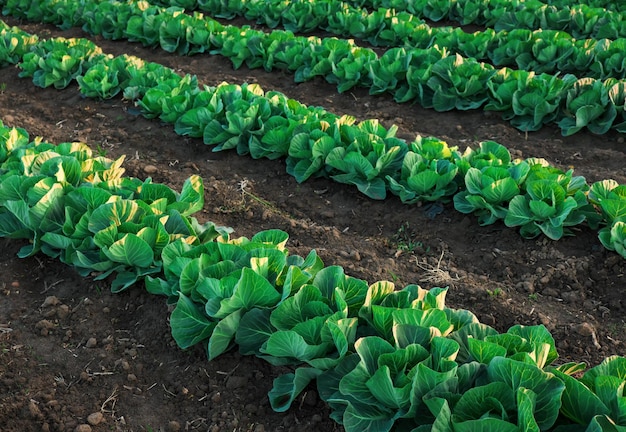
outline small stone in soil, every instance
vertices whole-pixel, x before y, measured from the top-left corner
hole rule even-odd
[[[147,174],[153,174],[157,172],[158,170],[159,169],[155,166],[150,164],[143,166],[143,171]]]
[[[168,431],[171,432],[178,432],[181,430],[181,426],[179,422],[175,421],[170,421],[168,425]]]
[[[595,330],[593,325],[587,322],[582,323],[574,326],[575,331],[580,335],[583,336],[590,336],[594,334]]]
[[[50,306],[54,306],[60,303],[59,299],[55,296],[48,296],[44,301],[41,306],[42,308]]]
[[[104,418],[103,414],[100,412],[94,412],[87,417],[87,421],[90,425],[95,426],[103,422]]]
[[[228,389],[232,389],[241,388],[246,386],[249,380],[245,377],[239,376],[232,375],[234,376],[229,377],[228,381],[226,382],[226,386]]]

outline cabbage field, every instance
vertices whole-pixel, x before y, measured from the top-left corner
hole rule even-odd
[[[626,59],[626,9],[614,2],[555,0],[348,0],[247,1],[207,0],[0,0],[0,250],[0,422],[2,431],[372,431],[626,431],[626,297],[623,293],[626,251]]]

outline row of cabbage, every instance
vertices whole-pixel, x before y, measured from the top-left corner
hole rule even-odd
[[[455,53],[481,61],[486,61],[496,66],[511,66],[540,73],[565,73],[601,79],[612,77],[623,78],[626,71],[626,61],[622,55],[626,47],[626,41],[623,37],[615,38],[589,38],[577,39],[565,32],[544,27],[532,30],[519,27],[496,31],[490,28],[470,34],[459,27],[442,26],[432,27],[409,13],[396,13],[392,10],[382,8],[371,12],[334,1],[258,2],[241,2],[219,1],[201,4],[194,2],[166,1],[150,1],[165,6],[178,6],[187,8],[199,8],[214,18],[233,18],[238,15],[272,28],[280,26],[286,30],[296,33],[324,30],[341,37],[349,37],[365,40],[375,46],[414,48],[426,49],[435,46],[444,47],[451,53]]]
[[[0,58],[19,63],[21,76],[31,77],[37,86],[64,88],[76,78],[82,95],[103,99],[123,94],[124,98],[134,101],[144,116],[173,124],[177,133],[201,139],[215,151],[232,149],[256,159],[286,157],[287,171],[300,183],[311,177],[325,176],[342,183],[353,185],[370,198],[383,200],[389,191],[408,204],[420,202],[453,202],[458,211],[476,216],[482,226],[502,221],[509,227],[519,228],[523,237],[532,238],[542,234],[554,240],[571,233],[570,228],[584,223],[599,231],[599,238],[606,247],[626,257],[626,187],[610,179],[589,185],[582,176],[574,176],[572,170],[565,172],[551,166],[544,159],[513,160],[506,147],[491,141],[482,142],[479,147],[461,152],[436,138],[417,137],[411,144],[395,136],[396,128],[386,129],[375,119],[356,123],[354,117],[334,115],[319,107],[308,107],[277,92],[265,92],[257,85],[236,85],[224,83],[216,87],[199,86],[195,76],[181,76],[156,63],[146,63],[135,57],[106,55],[89,40],[59,38],[40,41],[16,28],[5,27],[2,40],[16,41],[13,48]]]
[[[278,230],[262,231],[250,238],[230,238],[231,230],[209,222],[199,223],[192,215],[203,207],[204,187],[198,176],[187,179],[180,193],[162,184],[123,176],[122,161],[94,155],[86,144],[74,142],[55,145],[38,139],[31,140],[25,130],[0,125],[0,236],[29,240],[19,253],[22,258],[41,252],[74,267],[80,274],[113,279],[112,289],[117,292],[144,280],[148,292],[165,296],[174,308],[169,320],[173,337],[181,348],[204,343],[209,360],[236,346],[243,355],[255,355],[274,365],[291,366],[294,371],[277,377],[268,397],[274,410],[285,412],[303,389],[315,381],[320,397],[330,405],[332,418],[343,425],[347,432],[428,431],[626,431],[626,407],[624,393],[626,378],[626,357],[611,356],[588,371],[583,363],[553,364],[558,356],[552,336],[543,326],[514,326],[503,334],[480,322],[470,311],[445,307],[446,289],[409,285],[397,291],[391,282],[382,281],[371,284],[346,275],[340,266],[325,266],[313,250],[305,258],[287,253],[287,234]]]
[[[462,0],[403,0],[361,1],[299,0],[288,2],[280,0],[235,2],[224,0],[156,0],[161,4],[180,7],[190,10],[200,9],[215,17],[230,19],[238,15],[273,28],[282,22],[293,31],[307,31],[318,28],[334,32],[338,22],[347,22],[351,25],[358,26],[357,22],[347,18],[351,15],[360,16],[368,26],[373,16],[383,16],[397,21],[412,20],[417,24],[424,23],[424,18],[433,21],[455,21],[462,25],[474,24],[505,31],[517,29],[548,29],[569,32],[575,39],[596,38],[614,39],[626,36],[626,21],[623,16],[624,5],[613,2],[603,2],[605,6],[593,6],[571,1],[544,2],[537,0],[524,1]],[[350,31],[347,25],[342,31]]]
[[[4,1],[3,13],[55,23],[63,28],[78,26],[91,33],[114,39],[126,38],[150,46],[160,46],[167,51],[188,55],[205,52],[227,56],[237,69],[244,63],[251,68],[263,67],[267,70],[281,69],[293,72],[295,80],[299,82],[319,77],[337,85],[339,91],[346,91],[355,86],[368,87],[371,94],[391,93],[397,102],[415,101],[426,107],[442,111],[454,109],[464,110],[482,108],[499,112],[516,127],[525,131],[539,130],[546,123],[557,122],[566,136],[586,128],[595,133],[604,133],[610,130],[626,131],[626,81],[613,78],[602,80],[587,77],[579,79],[569,73],[562,77],[523,70],[499,69],[471,58],[450,54],[447,49],[434,46],[428,49],[393,48],[378,56],[372,49],[359,47],[352,40],[294,36],[291,32],[278,30],[268,33],[246,27],[225,26],[198,13],[187,15],[181,9],[152,6],[145,2],[128,1],[74,2],[66,0],[50,0],[39,2],[20,0]],[[538,55],[553,56],[555,51],[549,46]],[[624,57],[611,52],[611,59]]]
[[[473,9],[477,5],[481,5],[482,10],[501,9],[508,11],[520,10],[525,7],[530,8],[536,8],[542,5],[549,5],[561,8],[566,7],[576,6],[581,4],[591,8],[600,8],[609,11],[616,11],[621,12],[626,11],[626,4],[609,0],[586,0],[582,2],[579,0],[489,0],[487,3],[482,0],[447,0],[450,9],[464,9],[469,8]],[[398,0],[349,0],[350,4],[368,8],[386,7],[424,9],[433,8],[435,3],[439,0],[408,0],[401,4],[393,2]],[[483,12],[488,16],[492,12]]]
[[[626,21],[622,22],[622,14],[617,14],[613,17],[605,11],[594,11],[593,19],[587,16],[581,19],[585,26],[596,24],[600,17],[604,26],[610,25],[623,27],[624,31],[614,31],[611,35],[606,29],[584,36],[574,29],[569,33],[546,18],[540,19],[537,26],[522,25],[516,22],[508,26],[496,25],[483,31],[468,33],[459,27],[441,26],[431,27],[416,14],[382,7],[372,11],[352,6],[348,3],[326,0],[285,2],[277,0],[271,1],[235,2],[223,0],[198,1],[194,0],[151,0],[152,4],[181,7],[187,10],[201,10],[212,17],[230,19],[240,16],[271,28],[282,27],[287,30],[300,33],[323,30],[344,37],[351,37],[365,40],[376,46],[398,46],[426,48],[436,44],[468,57],[489,61],[498,66],[516,65],[515,52],[525,58],[517,60],[518,67],[525,69],[531,66],[537,66],[539,72],[554,73],[558,71],[569,73],[583,72],[589,69],[592,76],[601,78],[609,76],[609,69],[600,70],[591,63],[582,62],[582,58],[589,57],[603,61],[602,51],[619,47],[626,35]],[[540,52],[551,41],[558,46],[555,50],[560,63],[559,70],[549,56],[542,57]],[[577,16],[566,7],[556,9],[563,19],[573,19]],[[515,15],[529,14],[534,18],[538,17],[525,7]]]
[[[578,38],[593,37],[602,38],[606,37],[611,38],[626,35],[626,25],[622,14],[626,9],[626,3],[609,0],[587,0],[583,2],[575,0],[378,0],[348,0],[354,6],[375,9],[382,7],[407,12],[432,21],[454,21],[464,25],[472,24],[508,30],[519,28],[535,29],[544,28],[567,31]],[[188,0],[173,0],[183,2]]]

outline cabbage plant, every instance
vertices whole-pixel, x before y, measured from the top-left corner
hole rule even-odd
[[[380,94],[386,92],[392,92],[396,90],[401,82],[406,81],[406,76],[413,52],[404,48],[393,48],[388,50],[375,62],[371,62],[366,65],[369,70],[369,75],[372,82],[369,91],[370,94]]]
[[[436,47],[434,49],[426,50],[415,49],[410,51],[411,58],[407,67],[406,78],[406,82],[400,82],[394,94],[394,99],[399,103],[416,101],[422,106],[426,108],[432,108],[434,91],[428,84],[432,74],[433,65],[440,60],[446,58],[450,53],[444,48],[440,49]]]
[[[610,98],[609,93],[611,87],[612,81],[605,82],[591,78],[580,78],[567,92],[566,97],[564,117],[558,122],[564,136],[568,136],[573,134],[586,127],[590,131],[597,134],[603,134],[608,132],[617,116],[617,110]]]
[[[93,65],[82,74],[76,77],[80,90],[81,94],[87,97],[103,99],[109,99],[115,96],[129,86],[131,71],[135,71],[144,67],[144,62],[138,58],[124,54],[117,57],[107,56]]]
[[[128,19],[125,30],[125,34],[129,41],[142,43],[143,46],[152,47],[159,45],[160,35],[160,28],[162,23],[167,20],[168,15],[161,12],[162,8],[151,5],[148,7],[142,8],[135,14]]]
[[[386,176],[398,172],[407,149],[404,142],[394,136],[397,127],[386,129],[379,124],[378,120],[366,120],[355,126],[342,128],[345,135],[342,139],[346,145],[333,148],[326,157],[325,163],[330,169],[330,177],[336,181],[354,185],[367,196],[374,199],[384,199],[386,195],[386,185],[384,180]]]
[[[22,58],[38,40],[37,35],[30,35],[16,27],[10,27],[3,22],[0,22],[0,67],[4,67],[18,63]]]
[[[400,197],[402,203],[411,204],[421,201],[446,201],[457,192],[460,182],[457,176],[459,169],[454,160],[453,154],[457,154],[456,148],[449,148],[446,142],[433,138],[417,137],[409,146],[409,150],[404,157],[400,175],[386,177],[391,192]]]
[[[588,195],[589,201],[598,207],[602,213],[604,226],[600,229],[598,234],[600,240],[605,247],[610,250],[614,250],[622,256],[626,258],[626,250],[625,246],[626,234],[626,201],[626,185],[621,185],[613,180],[605,180],[594,183],[591,187]]]
[[[520,185],[525,179],[530,169],[529,165],[523,161],[512,165],[508,168],[493,166],[488,166],[482,169],[471,167],[464,176],[466,189],[454,195],[454,208],[462,213],[475,213],[481,226],[492,224],[499,220],[504,220],[508,212],[509,201],[520,194]]]
[[[68,39],[60,37],[38,42],[31,51],[27,52],[18,66],[21,70],[19,77],[32,77],[34,85],[45,88],[52,85],[58,89],[64,88],[79,75],[85,72],[99,57],[103,56],[101,49],[92,42],[86,39]]]
[[[547,166],[546,162],[538,159],[538,163],[533,164],[523,186],[525,193],[511,198],[504,222],[508,227],[520,227],[520,234],[525,238],[533,238],[542,233],[552,240],[559,240],[563,235],[571,233],[567,227],[579,225],[590,215],[589,222],[593,225],[597,224],[597,214],[587,201],[586,192],[589,187],[583,177],[574,177],[572,171],[564,172]]]
[[[457,54],[445,58],[435,63],[432,68],[432,75],[426,83],[433,91],[433,108],[438,111],[447,111],[453,109],[466,110],[480,108],[488,99],[487,83],[495,71],[492,65],[480,63],[473,59],[466,59]]]
[[[82,24],[82,29],[88,33],[101,35],[107,39],[118,40],[126,37],[125,31],[128,22],[138,9],[133,2],[105,2],[99,3],[91,2],[67,2],[71,5],[73,3],[77,6],[79,3],[82,6],[80,12],[74,11],[76,15],[81,17],[78,23]],[[69,28],[69,16],[65,21],[64,25]],[[76,25],[76,21],[72,24]]]

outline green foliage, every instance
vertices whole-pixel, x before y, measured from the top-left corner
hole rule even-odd
[[[0,67],[17,64],[28,51],[37,43],[38,39],[37,35],[30,35],[22,31],[16,27],[10,27],[2,22],[0,23]]]
[[[295,82],[303,82],[311,79],[317,76],[325,77],[330,75],[334,66],[349,55],[351,49],[356,48],[355,42],[339,39],[332,37],[333,38],[315,39],[310,39],[308,48],[303,54],[303,64],[295,71],[294,78]],[[355,67],[353,73],[358,73]],[[346,64],[343,68],[350,66]]]
[[[505,120],[512,120],[516,115],[513,105],[514,95],[518,95],[518,88],[528,85],[526,83],[534,77],[534,72],[516,69],[511,69],[506,67],[496,71],[487,84],[490,94],[490,99],[485,106],[485,110],[502,112],[502,118]]]
[[[526,162],[521,162],[508,168],[490,166],[480,169],[471,167],[464,176],[466,190],[462,191],[454,196],[454,204],[456,209],[463,213],[471,213],[475,212],[481,225],[488,225],[505,218],[507,214],[507,207],[512,199],[520,194],[520,183],[524,181],[530,169]]]
[[[586,127],[592,132],[598,134],[604,134],[610,129],[617,115],[617,111],[609,96],[609,91],[610,87],[601,81],[590,78],[580,78],[567,93],[566,105],[565,109],[566,113],[564,118],[558,122],[564,136],[568,136],[573,134]]]
[[[158,42],[163,50],[169,52],[176,53],[180,55],[191,55],[201,53],[208,51],[217,44],[217,40],[212,38],[224,30],[224,27],[218,22],[208,18],[197,12],[189,15],[174,7],[171,7],[166,10],[163,18],[158,28]],[[225,43],[222,39],[219,44]]]
[[[457,181],[458,166],[454,162],[453,152],[457,153],[455,148],[450,149],[446,142],[433,138],[418,137],[410,145],[410,149],[404,157],[400,175],[398,179],[389,175],[386,177],[391,191],[401,199],[403,203],[411,204],[421,201],[447,201],[457,192],[459,185]]]
[[[169,87],[180,84],[181,77],[172,70],[157,63],[141,61],[132,57],[127,60],[124,66],[129,77],[128,81],[123,89],[124,98],[130,100],[136,101],[142,99],[148,90],[156,86],[161,83],[169,83]]]
[[[533,33],[527,29],[513,29],[507,33],[507,38],[502,38],[497,41],[497,46],[489,53],[489,57],[496,66],[515,64],[519,56],[530,51],[532,47],[532,39]]]
[[[591,187],[589,193],[589,201],[600,209],[602,213],[604,226],[599,231],[599,238],[602,243],[607,249],[615,251],[625,258],[626,256],[626,186],[618,184],[615,180],[605,180],[594,183]]]
[[[400,145],[399,140],[394,137],[395,129],[387,130],[382,127],[377,120],[367,120],[352,128],[345,128],[346,136],[345,140],[349,143],[346,147],[340,146],[333,148],[326,157],[325,163],[332,169],[330,176],[336,181],[343,183],[354,184],[363,193],[372,199],[384,199],[386,195],[386,187],[384,180],[386,176],[397,171],[403,159],[406,148]]]
[[[8,14],[9,11],[15,15],[19,18],[21,18],[33,21],[44,21],[44,17],[46,16],[42,7],[39,3],[33,4],[28,0],[12,0],[5,3],[3,9],[3,14]]]
[[[464,176],[468,172],[469,168],[476,168],[480,170],[487,167],[494,167],[509,168],[512,164],[512,160],[511,155],[508,149],[502,145],[493,141],[484,141],[479,143],[479,148],[473,149],[468,147],[463,154],[454,153],[455,162]]]
[[[340,118],[335,119],[332,125],[326,120],[311,119],[295,128],[289,145],[288,154],[286,161],[287,167],[287,172],[295,178],[298,182],[302,182],[313,176],[318,176],[325,172],[330,172],[330,166],[326,167],[325,163],[328,156],[338,145],[340,139],[337,135],[341,129],[354,124],[356,118],[348,116],[343,116]]]
[[[590,425],[588,430],[622,430],[626,422],[626,412],[623,400],[624,381],[626,377],[624,358],[613,356],[607,358],[600,364],[590,369],[579,379],[575,379],[571,375],[557,369],[552,372],[565,383],[565,391],[562,401],[561,413],[575,423],[584,426]]]
[[[542,125],[554,120],[558,115],[558,109],[563,97],[563,91],[571,87],[577,79],[571,75],[567,75],[562,79],[555,76],[549,76],[545,74],[535,76],[529,75],[528,81],[518,81],[518,88],[514,91],[512,99],[512,106],[515,117],[511,118],[511,123],[520,130],[528,131],[532,131],[540,129]]]
[[[598,234],[602,243],[607,250],[612,250],[624,257],[626,257],[626,223],[620,220],[615,222],[609,227],[603,228]]]
[[[394,99],[400,103],[416,100],[425,108],[433,108],[433,89],[427,84],[432,76],[432,69],[434,64],[450,55],[445,48],[440,49],[436,46],[432,49],[426,50],[415,50],[411,51],[411,59],[407,67],[406,82],[399,83],[398,87],[394,95]]]
[[[87,97],[103,99],[108,99],[113,97],[120,93],[123,89],[127,88],[131,77],[131,71],[145,67],[143,61],[133,56],[122,55],[114,58],[108,57],[106,62],[99,62],[94,64],[83,74],[76,77],[81,93]]]
[[[61,37],[38,42],[31,50],[24,54],[22,61],[18,66],[23,70],[19,73],[19,77],[32,77],[34,84],[40,87],[48,87],[52,85],[58,89],[65,88],[74,79],[88,69],[98,57],[103,55],[101,49],[92,42],[85,39],[67,39]]]
[[[534,71],[538,73],[552,73],[560,67],[563,66],[569,70],[568,66],[574,53],[575,46],[570,35],[564,32],[556,30],[540,30],[532,33],[530,50],[526,50],[520,54],[514,59],[519,68]]]
[[[175,123],[189,108],[193,107],[194,99],[199,90],[196,76],[187,75],[183,78],[174,74],[164,80],[159,80],[157,85],[146,90],[142,99],[137,102],[145,117],[150,118],[160,117],[164,122]]]
[[[480,225],[488,225],[506,217],[508,202],[520,193],[520,186],[525,180],[530,170],[529,164],[524,161],[511,161],[511,155],[505,147],[493,141],[485,141],[475,150],[469,148],[455,161],[464,179],[465,189],[454,195],[454,205],[457,210],[463,213],[469,213],[476,212]]]
[[[272,158],[287,156],[287,170],[301,182],[312,176],[327,175],[338,181],[354,185],[371,198],[384,198],[388,189],[408,203],[443,200],[461,190],[454,199],[456,207],[464,212],[478,211],[481,223],[492,223],[496,220],[506,218],[508,201],[512,200],[524,178],[524,165],[516,162],[512,182],[502,170],[490,170],[486,177],[487,185],[478,187],[477,172],[489,167],[512,169],[510,153],[502,146],[489,141],[481,143],[479,150],[468,149],[464,154],[449,151],[441,141],[436,147],[434,139],[408,145],[394,136],[395,128],[387,130],[371,122],[353,125],[353,119],[336,117],[318,108],[307,108],[277,93],[266,94],[256,85],[220,85],[214,88],[199,89],[195,76],[181,77],[168,69],[127,56],[113,57],[100,54],[92,68],[79,77],[81,91],[85,94],[108,97],[123,89],[125,96],[133,99],[143,95],[137,102],[147,117],[158,117],[174,124],[179,133],[201,138],[216,151],[234,148],[241,154]],[[530,193],[513,201],[507,224],[522,227],[522,236],[532,237],[542,232],[552,238],[558,238],[566,232],[565,227],[587,221],[593,228],[598,222],[598,215],[587,203],[584,190],[567,192],[564,200],[569,203],[564,210],[551,201],[559,202],[563,194],[559,191],[568,185],[547,186],[555,177],[541,182],[546,187],[528,186],[536,197],[530,199]],[[605,88],[612,104],[621,102],[618,83],[607,82]],[[415,51],[398,50],[389,55],[393,58],[398,54],[411,66],[418,58]],[[517,89],[502,97],[502,102],[508,97],[512,112]],[[539,200],[555,210],[539,209]],[[531,205],[539,214],[531,217]],[[493,89],[505,89],[504,84]],[[537,204],[525,204],[527,199]]]
[[[480,63],[473,59],[465,59],[458,54],[445,58],[435,63],[432,68],[432,77],[427,81],[427,85],[433,90],[433,108],[438,111],[447,111],[454,108],[461,110],[475,109],[483,105],[488,100],[487,83],[494,71],[493,67],[487,64]]]
[[[99,3],[93,2],[84,2],[83,8],[80,12],[80,18],[79,23],[82,24],[82,29],[88,33],[101,35],[107,39],[118,40],[124,38],[127,24],[132,15],[137,11],[132,2],[103,2]],[[65,26],[69,27],[70,17],[64,22]],[[81,2],[71,2],[75,4]],[[79,15],[78,10],[75,15]]]
[[[338,61],[331,64],[332,73],[326,75],[326,80],[331,83],[337,84],[337,90],[341,93],[346,91],[357,85],[369,87],[371,84],[371,79],[368,72],[369,65],[378,61],[378,58],[375,52],[368,48],[355,47],[350,50],[345,57]]]
[[[153,47],[159,44],[160,38],[160,30],[161,25],[167,18],[167,14],[161,12],[161,8],[154,6],[139,9],[133,16],[129,17],[125,30],[125,34],[129,41],[142,43],[142,45],[149,47]]]
[[[589,187],[583,177],[573,177],[572,170],[565,172],[549,167],[544,159],[533,165],[524,185],[525,194],[514,197],[509,204],[509,210],[505,218],[505,224],[512,227],[519,226],[521,235],[526,238],[533,238],[542,233],[551,239],[556,240],[569,233],[566,227],[580,224],[589,216],[590,225],[597,225],[597,214],[589,204],[585,194]]]
[[[296,71],[304,65],[304,58],[310,46],[314,44],[318,39],[314,37],[304,38],[296,38],[292,32],[275,30],[267,37],[268,43],[261,44],[266,52],[262,55],[264,60],[263,65],[264,69],[270,71],[276,68],[291,71]]]
[[[332,4],[329,2],[317,2],[296,1],[288,3],[286,10],[280,10],[280,7],[277,7],[276,15],[282,22],[283,27],[288,31],[305,33],[315,30],[322,25],[330,14]],[[279,2],[273,4],[282,6]]]

